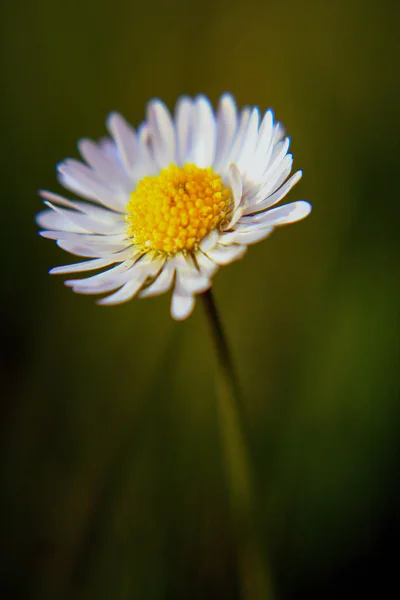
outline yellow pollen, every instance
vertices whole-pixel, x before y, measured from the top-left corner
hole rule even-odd
[[[231,209],[232,197],[230,189],[224,184],[221,177],[214,172],[212,168],[200,168],[192,164],[185,164],[182,168],[172,164],[163,170],[156,176],[148,176],[143,178],[132,193],[127,208],[128,233],[141,252],[155,251],[160,253],[173,254],[180,252],[189,252],[195,250],[203,238],[215,228],[220,228],[224,224]]]

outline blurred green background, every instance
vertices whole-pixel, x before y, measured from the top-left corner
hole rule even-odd
[[[277,231],[270,239],[251,248],[244,260],[222,269],[214,281],[214,292],[223,316],[244,391],[248,449],[254,476],[257,511],[253,514],[259,541],[269,561],[277,599],[352,597],[369,590],[379,597],[398,566],[392,546],[399,536],[399,309],[398,247],[399,67],[399,4],[393,0],[354,0],[285,2],[209,0],[164,2],[15,0],[3,6],[0,22],[2,51],[1,128],[3,274],[2,279],[3,349],[1,419],[1,534],[0,589],[3,598],[102,600],[243,599],[237,548],[221,443],[221,424],[217,407],[215,355],[200,302],[189,321],[174,324],[169,315],[169,296],[134,302],[111,309],[96,307],[93,298],[75,295],[57,278],[46,275],[49,267],[70,262],[70,256],[37,235],[33,217],[41,207],[37,189],[60,190],[55,177],[55,164],[67,156],[77,157],[76,142],[80,137],[100,138],[105,132],[104,120],[111,110],[119,110],[134,124],[141,122],[148,99],[158,95],[172,108],[179,94],[206,93],[215,104],[221,92],[231,91],[239,103],[273,108],[291,136],[296,167],[305,170],[301,183],[291,192],[290,200],[307,199],[314,205],[312,215],[301,224]]]

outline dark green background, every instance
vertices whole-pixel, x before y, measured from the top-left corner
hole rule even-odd
[[[108,111],[119,110],[135,125],[142,121],[147,100],[158,95],[172,108],[179,94],[205,92],[215,104],[221,92],[232,91],[240,105],[271,106],[291,135],[296,167],[305,170],[290,199],[309,199],[314,211],[304,223],[279,230],[270,239],[250,249],[245,259],[220,270],[213,286],[232,346],[246,398],[247,443],[257,484],[257,528],[268,553],[278,599],[351,597],[370,589],[380,598],[396,564],[391,544],[398,538],[399,466],[398,328],[399,316],[398,241],[399,82],[398,3],[387,0],[353,0],[284,2],[180,1],[12,1],[1,10],[2,77],[1,92],[2,276],[3,348],[1,422],[1,589],[3,597],[48,600],[168,600],[240,598],[237,552],[222,456],[215,381],[215,358],[200,302],[190,320],[176,324],[170,319],[168,296],[106,309],[64,287],[61,279],[46,275],[49,267],[70,262],[70,256],[37,235],[33,216],[41,207],[37,189],[59,190],[54,165],[67,156],[77,156],[76,141],[81,137],[100,138]]]

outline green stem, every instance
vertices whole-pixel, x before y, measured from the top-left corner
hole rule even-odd
[[[234,366],[231,353],[227,341],[220,316],[218,312],[213,293],[211,288],[201,295],[202,297],[210,326],[219,361],[221,367],[227,383],[231,389],[239,409],[243,410],[242,396],[237,375]]]
[[[273,596],[268,568],[259,543],[259,534],[255,520],[256,504],[252,473],[243,431],[244,424],[242,395],[227,340],[212,292],[208,290],[202,296],[216,349],[220,368],[218,380],[218,404],[223,450],[226,468],[228,485],[236,535],[239,568],[243,600],[272,600]]]

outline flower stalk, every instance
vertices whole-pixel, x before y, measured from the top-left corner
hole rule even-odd
[[[217,354],[219,367],[218,376],[218,412],[221,430],[221,438],[229,493],[236,538],[238,563],[243,599],[248,600],[273,600],[273,594],[268,566],[261,547],[256,520],[256,496],[253,476],[244,433],[244,420],[242,395],[232,357],[219,313],[211,290],[207,290],[202,296]]]

